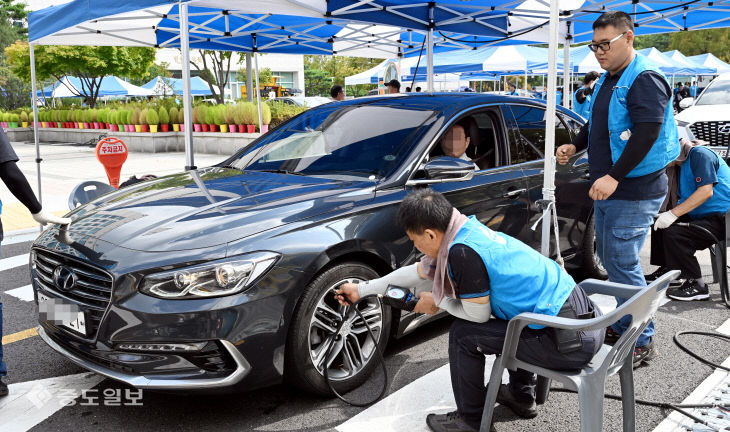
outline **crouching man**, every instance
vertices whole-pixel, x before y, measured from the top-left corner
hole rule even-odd
[[[571,318],[591,318],[601,313],[585,293],[559,265],[518,240],[485,227],[473,217],[468,218],[455,209],[441,194],[426,189],[408,195],[401,204],[398,213],[398,221],[418,250],[426,255],[419,263],[399,269],[382,278],[360,284],[347,283],[340,286],[338,300],[345,305],[343,295],[353,302],[366,295],[383,294],[389,284],[421,288],[432,279],[432,292],[420,292],[416,312],[433,314],[442,309],[455,316],[449,335],[449,358],[452,384],[457,410],[446,414],[428,414],[426,421],[432,431],[474,431],[479,429],[486,393],[484,382],[485,355],[501,353],[508,321],[524,311]],[[553,329],[528,327],[522,333],[516,357],[531,363],[557,369],[571,369],[585,366],[603,344],[604,331],[599,330],[585,333],[557,336]],[[526,370],[509,371],[509,385],[500,385],[497,402],[508,407],[521,417],[530,418],[537,416],[535,401],[536,376]],[[566,349],[558,350],[556,337],[575,341]]]

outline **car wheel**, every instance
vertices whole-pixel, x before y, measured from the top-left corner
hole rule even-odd
[[[332,394],[324,377],[324,366],[335,389],[341,393],[347,392],[361,385],[377,366],[378,358],[375,349],[375,343],[369,335],[364,323],[351,307],[341,307],[334,298],[333,289],[346,282],[356,282],[380,277],[373,269],[358,263],[343,263],[330,268],[315,278],[306,288],[294,312],[294,316],[287,340],[286,357],[286,376],[288,381],[304,390],[325,396]],[[363,300],[356,306],[371,328],[381,350],[384,350],[389,338],[392,313],[390,308],[385,306],[374,296]],[[335,335],[335,330],[342,320],[346,321],[344,333],[340,332],[341,336]],[[326,352],[333,342],[335,347],[328,357]]]
[[[602,264],[596,251],[596,246],[595,231],[594,218],[592,215],[586,227],[583,243],[583,265],[581,271],[584,278],[593,278],[605,280],[608,276],[606,271]]]

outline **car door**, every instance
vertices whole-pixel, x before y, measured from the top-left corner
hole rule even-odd
[[[524,173],[527,185],[529,200],[527,226],[532,226],[542,215],[542,210],[537,201],[541,199],[544,179],[545,147],[545,106],[526,103],[509,104],[515,123],[508,125],[513,141],[512,147],[519,153],[513,162],[518,163]],[[587,222],[591,214],[592,202],[587,194],[589,189],[586,159],[577,158],[580,162],[573,161],[567,166],[557,166],[555,180],[556,190],[556,203],[560,236],[561,252],[565,258],[569,259],[581,250]],[[570,143],[580,124],[576,120],[558,113],[555,123],[555,146]],[[523,231],[523,241],[535,247],[541,243],[541,229]],[[551,256],[556,254],[554,238],[551,238]]]
[[[519,238],[528,218],[529,200],[527,196],[527,186],[522,169],[509,164],[509,153],[506,129],[502,111],[498,106],[477,109],[454,120],[461,121],[470,116],[477,130],[472,130],[470,147],[472,151],[470,156],[475,160],[487,161],[481,165],[485,168],[478,168],[471,180],[451,183],[436,183],[429,186],[433,189],[444,194],[447,198],[459,211],[468,216],[474,215],[482,223],[491,228]],[[438,152],[438,140],[431,153]],[[467,150],[467,156],[471,151]]]

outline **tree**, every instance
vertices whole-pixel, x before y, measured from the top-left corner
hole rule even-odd
[[[157,76],[161,76],[163,79],[168,78],[172,78],[172,74],[169,70],[170,65],[166,62],[161,62],[159,65],[154,63],[148,68],[147,73],[143,75],[139,75],[135,77],[130,77],[130,82],[135,85],[139,86],[144,84],[157,77]]]
[[[155,49],[144,47],[84,46],[48,46],[40,45],[35,47],[36,75],[39,80],[51,79],[60,80],[64,75],[74,76],[80,79],[82,88],[77,90],[69,89],[80,96],[91,108],[95,106],[102,78],[107,75],[116,75],[122,77],[138,76],[146,74],[155,57]],[[14,73],[26,82],[30,81],[29,49],[27,42],[16,42],[5,49],[11,69]]]
[[[730,43],[730,29],[726,28],[702,30],[672,33],[670,37],[669,49],[675,49],[679,50],[685,55],[689,56],[707,53],[712,53],[724,61],[730,61],[730,53],[727,48]]]
[[[354,57],[305,55],[304,59],[305,73],[305,90],[307,95],[314,95],[329,96],[329,91],[332,85],[337,84],[344,86],[345,77],[353,75],[371,68],[382,62],[382,59],[377,59]],[[371,85],[362,85],[354,88],[353,93],[358,96],[360,92],[366,93],[370,89]]]
[[[224,90],[229,81],[232,52],[223,51],[205,50],[198,50],[201,58],[200,65],[195,60],[191,59],[191,64],[200,72],[200,76],[207,82],[212,93],[218,104],[224,103]]]
[[[15,41],[27,39],[27,27],[25,23],[27,16],[24,3],[16,3],[15,0],[0,0],[0,106],[4,109],[12,109],[29,105],[28,95],[31,91],[28,85],[15,75],[8,66],[5,58],[4,49]]]
[[[259,70],[259,83],[263,85],[268,85],[273,83],[273,74],[270,68],[264,68]],[[246,82],[247,78],[247,71],[245,66],[238,70],[236,77],[238,82]],[[243,62],[245,65],[245,57],[243,57],[244,61]],[[255,85],[255,77],[254,79],[254,87]]]
[[[660,52],[665,52],[669,50],[670,38],[670,34],[655,34],[649,35],[636,36],[634,44],[634,48],[638,50],[646,48],[656,47]]]
[[[326,71],[319,69],[312,69],[305,64],[304,72],[305,84],[305,94],[310,95],[327,96],[332,85],[332,79]]]

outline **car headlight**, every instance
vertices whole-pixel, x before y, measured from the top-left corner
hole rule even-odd
[[[182,268],[166,271],[145,276],[140,285],[140,292],[157,297],[169,299],[184,299],[221,296],[236,294],[248,287],[273,266],[280,255],[272,252],[256,252],[238,257]]]

